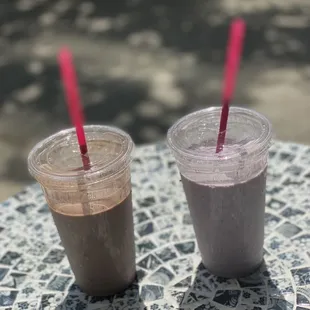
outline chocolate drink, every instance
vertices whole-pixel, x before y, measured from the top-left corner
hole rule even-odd
[[[90,215],[83,215],[82,210],[84,206],[71,204],[54,206],[50,202],[50,208],[60,236],[71,266],[76,278],[76,282],[80,285],[81,289],[90,295],[101,296],[110,295],[123,290],[135,279],[135,257],[133,224],[131,192],[124,201],[107,210]]]
[[[263,258],[264,224],[266,175],[266,169],[257,176],[245,182],[229,186],[213,186],[198,184],[182,176],[182,180],[192,219],[198,244],[201,254],[203,263],[210,272],[218,276],[227,277],[240,277],[248,275],[255,271],[261,265]]]

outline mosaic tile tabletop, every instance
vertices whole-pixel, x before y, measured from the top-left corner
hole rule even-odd
[[[268,174],[265,226],[265,264],[255,275],[241,279],[226,279],[213,276],[202,267],[190,217],[176,165],[164,143],[137,148],[132,167],[132,172],[137,263],[137,280],[127,291],[109,298],[96,298],[83,294],[74,283],[74,279],[47,206],[39,186],[35,185],[12,197],[0,206],[0,309],[12,310],[19,309],[101,309],[113,310],[126,309],[130,310],[147,309],[194,309],[199,310],[208,309],[219,310],[238,309],[242,310],[285,309],[310,310],[310,147],[276,142],[270,153],[270,162]]]

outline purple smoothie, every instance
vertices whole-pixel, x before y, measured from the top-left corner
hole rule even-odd
[[[245,182],[226,186],[214,186],[199,184],[186,178],[182,174],[182,180],[192,219],[198,244],[201,254],[203,263],[208,270],[215,275],[230,278],[242,277],[250,274],[256,270],[262,262],[263,258],[264,226],[265,197],[266,179],[266,168],[255,177]]]
[[[264,222],[266,175],[268,160],[268,152],[272,136],[272,126],[266,117],[252,110],[236,107],[230,107],[229,116],[224,147],[220,153],[216,153],[219,122],[221,115],[221,107],[211,107],[186,115],[175,123],[169,130],[167,136],[167,141],[178,166],[182,179],[184,189],[187,199],[203,264],[209,271],[218,276],[233,278],[249,275],[259,267],[263,259]]]

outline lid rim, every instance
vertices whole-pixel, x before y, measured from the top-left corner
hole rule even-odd
[[[134,148],[134,144],[130,136],[124,131],[116,127],[111,126],[97,125],[85,125],[84,128],[86,133],[99,132],[105,133],[109,132],[117,134],[122,137],[123,137],[126,142],[126,146],[121,155],[108,164],[99,169],[86,171],[82,170],[74,175],[65,175],[57,173],[47,172],[37,166],[35,162],[39,155],[37,152],[52,141],[58,137],[60,139],[65,137],[74,132],[75,132],[75,128],[73,127],[61,130],[50,136],[42,140],[35,145],[30,152],[28,156],[28,171],[39,183],[41,179],[56,181],[60,181],[64,183],[70,183],[74,182],[80,178],[88,177],[86,178],[90,180],[86,184],[91,184],[98,181],[97,180],[91,181],[92,178],[95,178],[105,170],[107,169],[112,172],[104,177],[108,180],[111,177],[116,173],[118,173],[118,170],[113,173],[113,169],[120,161],[124,160],[124,163],[126,166],[130,164],[131,160],[131,155]],[[126,155],[129,158],[126,161]]]
[[[221,107],[212,107],[204,109],[186,115],[180,119],[169,128],[167,135],[167,143],[171,150],[175,153],[176,157],[181,158],[193,160],[213,162],[223,162],[223,156],[221,156],[221,153],[216,154],[214,150],[214,155],[204,155],[198,154],[194,151],[180,148],[178,143],[176,143],[174,135],[176,131],[183,124],[187,124],[198,115],[202,115],[210,113],[215,112],[217,113],[221,111]],[[261,154],[269,149],[270,143],[272,136],[272,126],[269,120],[263,115],[253,110],[248,109],[239,107],[230,107],[230,113],[235,113],[235,115],[243,115],[257,120],[260,121],[263,126],[265,126],[266,130],[262,131],[261,135],[255,140],[256,146],[247,153],[245,157],[249,158],[253,156],[260,156]],[[225,161],[235,160],[236,158],[240,157],[240,153],[236,152],[232,154],[225,154]]]

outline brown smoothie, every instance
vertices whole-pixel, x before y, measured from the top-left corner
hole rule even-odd
[[[248,275],[255,271],[261,265],[263,258],[264,224],[266,175],[266,169],[260,173],[260,174],[246,182],[229,186],[212,186],[195,183],[182,175],[182,180],[192,219],[198,244],[201,254],[203,263],[208,270],[215,275],[229,278],[234,277],[240,277]]]
[[[81,212],[83,206],[70,204],[53,206],[50,202],[50,208],[61,239],[77,282],[83,291],[90,295],[99,296],[103,296],[110,295],[123,290],[135,279],[135,256],[132,207],[131,192],[127,198],[108,210],[89,215],[85,215]]]

